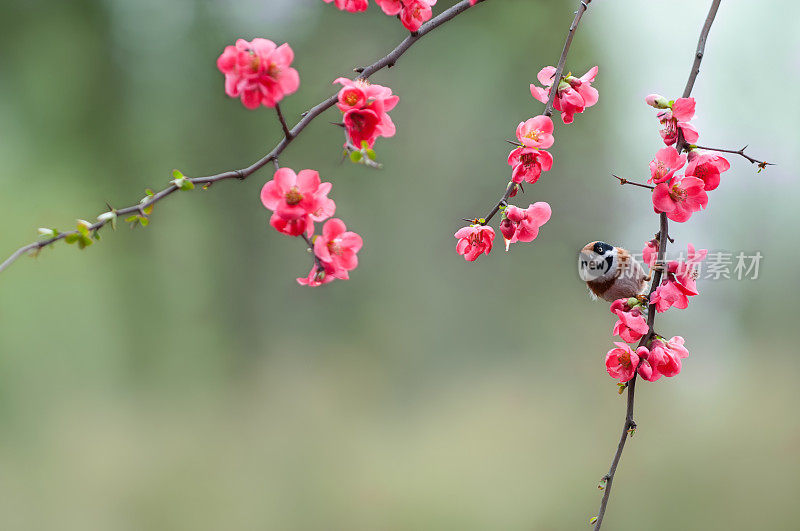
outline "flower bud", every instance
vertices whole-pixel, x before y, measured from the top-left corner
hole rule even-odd
[[[502,220],[499,226],[500,230],[502,234],[505,239],[510,240],[513,236],[515,232],[515,225],[507,218]]]
[[[662,109],[669,108],[669,101],[664,97],[660,95],[656,94],[651,94],[645,97],[646,103],[651,106],[658,109]]]

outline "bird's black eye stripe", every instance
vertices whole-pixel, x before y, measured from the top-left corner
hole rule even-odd
[[[614,248],[612,246],[602,241],[599,241],[594,244],[593,249],[594,252],[600,255],[602,255],[609,251],[610,251]]]

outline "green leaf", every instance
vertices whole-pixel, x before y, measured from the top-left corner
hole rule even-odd
[[[76,233],[71,233],[66,235],[64,239],[67,244],[72,244],[76,242],[80,237],[80,235]]]
[[[377,157],[376,152],[372,149],[366,149],[366,153],[369,159],[373,161],[375,161]]]
[[[362,160],[363,156],[361,152],[359,151],[354,151],[350,153],[350,157],[351,161],[355,163],[359,163]]]
[[[184,177],[184,176],[179,170],[175,169],[172,172],[173,178],[176,179],[180,179]]]
[[[155,194],[152,189],[148,188],[146,188],[145,191],[146,195],[151,197],[155,195]]]
[[[149,223],[149,218],[143,216],[139,216],[139,223],[143,226],[147,226]]]
[[[184,179],[180,187],[179,186],[180,190],[185,191],[193,190],[195,187],[194,183],[187,179]]]

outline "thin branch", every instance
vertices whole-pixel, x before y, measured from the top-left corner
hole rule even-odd
[[[276,103],[275,108],[278,118],[282,127],[282,129],[286,138],[291,139],[292,134],[287,124],[280,107],[279,103]]]
[[[622,178],[612,173],[612,176],[619,180],[621,186],[627,184],[651,190],[655,190],[655,186],[650,185],[628,180],[629,179]]]
[[[549,97],[543,114],[548,117],[552,115],[554,102],[564,70],[568,53],[574,36],[584,12],[588,9],[588,4],[593,0],[581,0],[575,13],[575,16],[570,26],[565,43],[554,74]]]
[[[721,2],[721,0],[713,0],[699,37],[693,65],[683,93],[683,98],[688,98],[691,94],[700,69],[700,65],[704,56],[705,47],[710,30],[715,18]]]
[[[303,239],[304,239],[308,246],[308,250],[312,253],[314,257],[314,261],[317,269],[317,271],[324,271],[324,266],[319,258],[316,254],[314,250],[314,244],[312,239],[305,234],[307,233],[302,233],[301,235]]]
[[[719,148],[715,148],[697,145],[695,145],[696,148],[704,150],[722,152],[727,153],[736,154],[741,156],[753,164],[758,164],[759,169],[763,169],[769,165],[773,165],[775,164],[753,158],[745,153],[748,146],[744,146],[744,147],[738,150],[734,150]]]
[[[204,177],[186,178],[186,180],[196,185],[210,185],[219,181],[235,179],[244,180],[270,162],[276,161],[278,157],[295,138],[317,117],[336,103],[338,94],[334,94],[303,114],[301,120],[290,130],[286,124],[279,107],[275,107],[285,136],[270,152],[246,168],[228,171]],[[394,66],[398,59],[414,44],[427,34],[470,8],[470,0],[462,0],[421,26],[417,32],[411,34],[385,56],[369,66],[355,69],[361,79],[366,79],[383,68]],[[0,265],[0,273],[6,269],[21,256],[30,252],[37,251],[73,234],[79,234],[76,229],[20,247]],[[114,211],[118,217],[133,214],[146,216],[145,209],[169,196],[179,188],[175,184],[171,185],[149,197],[143,202]],[[104,219],[87,226],[89,232],[96,232],[107,224],[110,220]],[[481,3],[487,0],[477,0]]]
[[[552,115],[554,100],[558,90],[558,85],[561,80],[572,41],[584,12],[588,9],[588,5],[593,0],[581,0],[575,13],[575,16],[569,28],[567,36],[554,76],[553,84],[551,86],[550,95],[543,114],[548,117]],[[488,223],[499,211],[501,207],[505,205],[515,188],[515,184],[511,181],[506,188],[501,198],[492,208],[484,218],[484,225]]]
[[[620,440],[608,474],[604,476],[605,484],[605,489],[598,514],[595,521],[594,531],[600,531],[608,503],[615,474],[630,430],[635,429],[636,425],[633,418],[635,387],[637,371],[628,383],[628,390],[626,415]],[[687,99],[691,94],[704,53],[705,46],[709,32],[718,10],[721,0],[713,0],[699,38],[694,62],[683,95]],[[660,284],[663,273],[663,267],[658,267],[654,272],[648,295],[648,333],[643,336],[638,346],[646,346],[654,334],[654,329],[657,312],[654,304],[650,303],[653,294]],[[659,247],[656,264],[663,264],[666,255],[667,243],[669,239],[668,220],[665,213],[660,213]],[[688,146],[681,136],[678,142],[678,152],[686,150]]]

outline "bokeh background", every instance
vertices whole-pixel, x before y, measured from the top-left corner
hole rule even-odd
[[[621,428],[625,404],[603,367],[613,320],[604,304],[590,300],[574,269],[577,248],[598,238],[637,250],[658,228],[645,191],[617,185],[610,172],[644,180],[660,142],[653,110],[642,102],[650,91],[677,97],[683,88],[709,1],[593,1],[573,45],[568,68],[579,74],[598,63],[600,103],[567,127],[557,122],[554,169],[517,202],[550,201],[555,215],[536,240],[467,264],[454,251],[458,218],[484,214],[510,176],[505,160],[516,123],[542,111],[527,89],[540,67],[556,62],[574,7],[574,1],[490,0],[426,37],[392,68],[373,77],[399,94],[396,137],[377,142],[382,172],[340,161],[342,139],[335,109],[314,122],[281,158],[284,166],[317,169],[333,184],[339,215],[366,240],[353,279],[312,290],[295,285],[311,264],[300,242],[271,231],[257,194],[270,172],[175,196],[157,206],[148,229],[105,231],[101,242],[84,251],[61,244],[17,263],[0,276],[0,528],[7,530],[393,530],[446,529],[570,530],[585,528],[601,498],[596,483],[606,471]],[[794,89],[800,82],[800,8],[793,2],[723,2],[695,90],[702,143],[735,148],[750,143],[752,153],[779,164],[760,174],[738,157],[705,211],[671,230],[677,246],[764,254],[758,281],[703,281],[688,311],[664,314],[657,327],[666,335],[683,335],[692,353],[679,377],[639,386],[636,403],[637,434],[624,453],[606,522],[609,529],[797,529],[800,463],[797,321],[798,131]],[[265,37],[292,44],[303,84],[282,106],[290,120],[334,91],[330,81],[383,55],[405,36],[401,25],[372,6],[366,14],[346,14],[319,0],[1,0],[0,5],[0,168],[3,255],[36,237],[36,227],[72,228],[76,218],[93,219],[107,202],[120,207],[167,183],[173,167],[192,177],[245,166],[265,153],[281,135],[272,111],[250,112],[225,96],[215,58],[235,38]],[[439,0],[437,14],[453,2]]]

